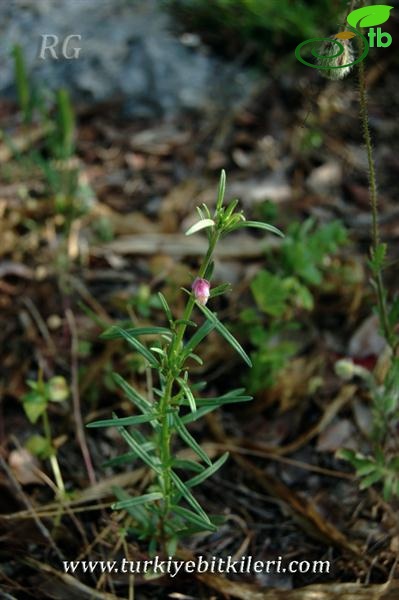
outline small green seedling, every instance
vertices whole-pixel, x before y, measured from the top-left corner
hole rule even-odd
[[[50,402],[58,403],[63,402],[68,398],[69,390],[64,377],[60,376],[51,377],[48,382],[44,382],[40,372],[37,381],[29,380],[27,383],[31,390],[22,397],[23,406],[26,416],[33,425],[42,417],[43,431],[44,435],[36,434],[32,436],[27,440],[26,445],[27,449],[34,455],[42,459],[49,459],[51,464],[52,469],[58,492],[61,497],[65,496],[65,488],[59,465],[57,458],[56,450],[53,444],[49,418],[48,415],[48,406]]]

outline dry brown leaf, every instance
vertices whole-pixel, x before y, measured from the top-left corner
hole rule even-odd
[[[37,474],[39,466],[37,459],[24,448],[20,448],[11,451],[8,459],[9,465],[17,481],[22,485],[35,484],[43,484],[43,481]]]

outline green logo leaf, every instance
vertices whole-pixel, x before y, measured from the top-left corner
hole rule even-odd
[[[385,5],[376,5],[372,6],[369,6],[357,9],[353,11],[348,15],[347,20],[350,25],[355,28],[359,27],[370,27],[382,24],[388,20],[390,15],[390,10],[394,7]]]

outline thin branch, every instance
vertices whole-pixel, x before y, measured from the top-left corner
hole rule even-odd
[[[78,338],[75,319],[72,311],[68,308],[65,313],[71,335],[71,387],[73,402],[73,410],[76,428],[76,437],[81,451],[91,486],[96,484],[96,478],[91,458],[86,439],[83,421],[81,411],[78,372]]]

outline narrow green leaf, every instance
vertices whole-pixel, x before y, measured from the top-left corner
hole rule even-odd
[[[164,311],[170,324],[174,323],[173,322],[173,316],[171,310],[165,297],[161,292],[158,292],[158,296],[162,305]]]
[[[189,386],[185,380],[178,376],[177,380],[187,399],[189,403],[192,412],[196,412],[196,406],[195,399]]]
[[[200,303],[196,302],[197,305],[200,309],[205,315],[209,321],[213,323],[215,327],[218,331],[229,343],[243,359],[249,367],[252,367],[252,363],[249,357],[239,343],[229,331],[217,318],[216,314],[211,311],[205,306],[201,305]]]
[[[203,278],[209,281],[213,278],[212,277],[214,269],[214,261],[210,261],[205,271]]]
[[[215,323],[211,322],[210,320],[206,320],[185,345],[183,349],[185,358],[195,349],[198,345],[215,327]]]
[[[208,456],[201,447],[191,435],[178,415],[174,413],[173,417],[175,426],[177,431],[180,436],[191,449],[205,462],[209,465],[212,464]]]
[[[383,497],[385,501],[387,501],[391,498],[394,485],[395,485],[397,480],[393,474],[385,477],[383,488]]]
[[[113,371],[112,376],[114,381],[125,393],[130,401],[135,405],[145,414],[152,412],[153,408],[152,404],[145,398],[140,394],[125,380],[117,373]]]
[[[196,412],[191,412],[183,416],[181,419],[184,424],[188,424],[197,420],[207,414],[219,407],[217,406],[204,406],[194,411]]]
[[[148,517],[147,512],[142,506],[138,505],[133,508],[127,508],[126,510],[134,519],[140,523],[141,532],[142,530],[150,526],[150,522]],[[128,493],[124,489],[117,486],[112,486],[112,491],[116,497],[119,501],[128,500],[130,497]]]
[[[238,204],[239,200],[237,199],[235,199],[231,201],[227,207],[224,214],[224,218],[227,219],[232,215],[235,209]]]
[[[124,330],[131,336],[136,337],[142,335],[164,335],[173,336],[173,334],[168,328],[160,327],[138,327],[136,328],[129,328]],[[123,337],[118,326],[112,326],[109,328],[100,335],[100,338],[110,340],[119,338]]]
[[[172,471],[170,471],[171,478],[177,489],[182,495],[185,499],[197,513],[201,517],[208,523],[210,523],[209,519],[207,515],[201,506],[180,478]]]
[[[356,454],[354,450],[343,448],[341,448],[337,450],[335,454],[336,458],[347,461],[353,463],[354,459],[356,458]]]
[[[361,490],[366,489],[379,481],[383,478],[383,472],[381,471],[376,470],[361,480],[359,487]]]
[[[253,400],[252,396],[243,395],[235,396],[230,396],[226,395],[218,397],[210,398],[202,398],[196,400],[197,405],[203,407],[219,407],[226,404],[231,404],[236,403],[247,402]]]
[[[177,469],[181,469],[194,471],[200,474],[203,470],[204,472],[204,467],[195,461],[182,459],[173,459],[172,464],[173,468]]]
[[[179,319],[175,321],[176,325],[183,324],[189,326],[193,326],[191,327],[197,328],[198,326],[194,321],[182,319]]]
[[[232,288],[231,284],[230,283],[226,283],[215,287],[210,290],[210,297],[212,298],[223,294],[229,292],[231,292]]]
[[[150,348],[151,352],[155,353],[159,355],[163,358],[168,355],[167,354],[164,349],[157,347],[153,346],[151,347]]]
[[[119,501],[113,504],[112,504],[111,508],[115,510],[129,509],[130,508],[137,505],[146,503],[151,502],[162,499],[162,493],[158,492],[154,492],[135,497],[132,497],[128,499]]]
[[[200,207],[196,207],[196,209],[198,213],[201,220],[205,219],[206,218],[208,217],[205,217],[203,212]]]
[[[196,354],[194,353],[190,353],[187,358],[190,358],[197,362],[198,364],[202,366],[204,364],[202,359]]]
[[[119,466],[134,462],[138,457],[136,452],[131,451],[107,460],[102,463],[104,468],[106,467]],[[152,442],[148,442],[144,444],[140,444],[145,451],[150,452],[154,450],[155,446]]]
[[[374,462],[365,460],[363,465],[358,465],[360,466],[356,467],[356,472],[357,476],[362,477],[370,474],[376,470],[378,468]]]
[[[235,227],[235,229],[244,228],[246,227],[262,229],[268,231],[277,235],[281,237],[285,237],[282,231],[275,227],[269,224],[257,221],[250,221],[244,220],[246,221],[239,222]]]
[[[159,364],[157,360],[151,352],[140,342],[136,338],[132,336],[123,329],[119,328],[122,337],[138,352],[147,360],[151,367],[158,368]]]
[[[253,396],[243,395],[244,388],[240,388],[239,389],[231,391],[219,397],[196,398],[196,405],[201,408],[194,413],[190,413],[180,418],[184,424],[192,422],[211,411],[226,404],[234,403],[247,402],[253,400]],[[188,400],[184,399],[182,403],[184,405],[189,405]]]
[[[188,509],[184,508],[180,506],[172,506],[171,508],[173,512],[177,514],[182,517],[189,522],[202,529],[209,531],[217,531],[217,527],[207,520],[203,519],[196,513]]]
[[[226,174],[224,169],[222,169],[219,182],[217,199],[216,208],[216,212],[219,211],[223,204],[224,197],[225,193],[226,181]]]
[[[58,147],[57,152],[59,158],[66,159],[72,156],[74,152],[75,119],[75,118],[68,90],[61,88],[56,92],[57,110]]]
[[[205,218],[207,218],[211,219],[211,214],[208,207],[206,203],[203,202],[201,206],[203,207],[202,210],[203,210],[205,215],[206,215]]]
[[[144,423],[149,422],[158,416],[154,414],[146,414],[144,415],[132,416],[113,419],[109,419],[96,421],[86,424],[87,428],[107,427],[114,426],[125,426],[125,427]]]
[[[150,455],[134,438],[134,434],[130,434],[124,427],[119,427],[118,430],[123,438],[127,443],[132,450],[140,457],[143,462],[157,473],[161,475],[161,469],[159,465],[155,462],[156,458]]]
[[[202,219],[193,225],[186,231],[185,235],[188,236],[193,234],[203,229],[214,226],[215,222],[211,219]]]
[[[209,477],[213,475],[226,461],[230,453],[226,452],[216,461],[210,466],[197,475],[185,482],[186,487],[193,487],[200,484]]]

